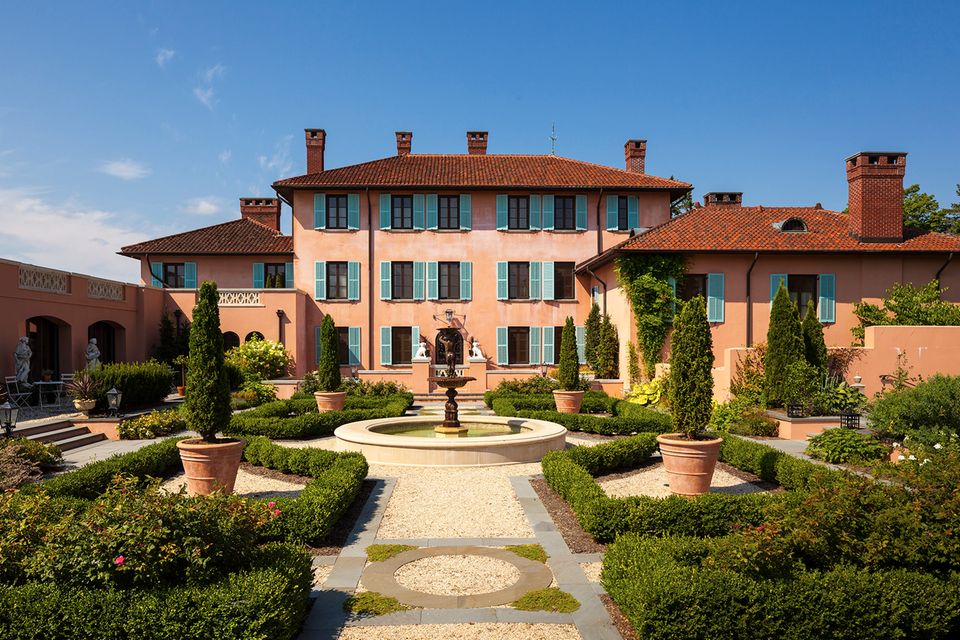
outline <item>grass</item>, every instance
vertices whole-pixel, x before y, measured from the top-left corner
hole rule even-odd
[[[357,615],[366,615],[377,616],[410,609],[410,607],[401,603],[396,598],[385,596],[377,592],[364,592],[349,597],[344,601],[343,608],[345,612]]]
[[[571,613],[580,608],[580,603],[570,594],[555,587],[551,587],[529,592],[510,605],[516,609],[527,611],[546,611],[564,613]]]
[[[369,561],[374,562],[379,562],[384,561],[406,551],[417,549],[418,547],[414,546],[397,544],[375,544],[367,547],[366,552]]]
[[[545,564],[549,557],[541,545],[537,544],[526,544],[522,545],[509,545],[504,548],[524,558]]]

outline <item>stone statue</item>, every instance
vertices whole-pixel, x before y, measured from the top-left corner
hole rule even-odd
[[[415,359],[423,359],[428,358],[427,353],[427,344],[424,338],[421,337],[418,345],[417,350],[414,356]]]
[[[32,386],[29,384],[30,362],[33,354],[29,344],[29,338],[26,336],[20,338],[14,353],[15,367],[15,373],[18,384],[27,387]]]
[[[86,369],[91,370],[96,369],[99,365],[99,359],[101,354],[99,349],[97,346],[97,338],[90,338],[85,352],[86,362]]]
[[[475,359],[485,359],[485,357],[481,350],[480,344],[478,340],[473,339],[470,353],[470,358]]]

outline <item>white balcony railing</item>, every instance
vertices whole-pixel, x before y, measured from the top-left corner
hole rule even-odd
[[[261,298],[261,289],[218,289],[219,301],[219,306],[224,307],[252,307],[263,306]]]

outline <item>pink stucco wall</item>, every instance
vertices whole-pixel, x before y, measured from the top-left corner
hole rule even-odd
[[[148,263],[177,263],[194,262],[197,266],[197,283],[207,280],[216,282],[219,288],[251,288],[253,284],[253,266],[254,262],[267,263],[285,263],[293,260],[289,255],[185,255],[179,256],[159,255],[150,257],[149,261],[142,258],[140,270],[141,284],[145,286],[152,286],[152,275]]]

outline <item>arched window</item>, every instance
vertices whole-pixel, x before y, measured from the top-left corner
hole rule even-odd
[[[88,339],[93,338],[97,338],[97,346],[100,351],[100,356],[99,361],[102,363],[113,363],[120,360],[119,343],[123,328],[115,324],[108,321],[101,321],[91,324],[88,328]]]
[[[240,339],[237,333],[231,331],[223,332],[224,350],[225,352],[240,345]]]
[[[442,329],[437,335],[435,341],[435,363],[441,365],[446,365],[446,351],[441,340],[441,335],[447,338],[452,342],[451,346],[454,353],[456,365],[464,363],[463,354],[464,342],[461,333],[455,329]]]
[[[780,225],[780,230],[784,232],[805,232],[808,230],[806,224],[802,218],[794,217],[783,221]]]
[[[257,331],[252,331],[245,336],[245,342],[248,342],[252,340],[264,340],[263,334]]]

